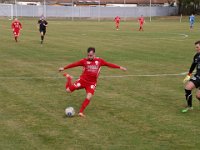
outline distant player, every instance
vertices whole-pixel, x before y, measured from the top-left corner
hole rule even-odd
[[[139,26],[140,24],[139,31],[144,31],[143,28],[143,26],[145,22],[143,15],[140,15],[142,16],[138,18]]]
[[[185,95],[187,103],[187,107],[181,111],[184,113],[188,111],[193,109],[192,104],[192,90],[196,88],[198,88],[197,90],[196,97],[199,101],[200,99],[200,41],[196,41],[198,42],[195,42],[195,45],[196,53],[193,58],[193,62],[192,62],[191,66],[187,75],[184,79],[183,82],[186,83],[185,88]],[[193,72],[196,67],[196,72],[192,78],[191,79],[192,73]]]
[[[193,15],[189,16],[190,28],[191,31],[193,28],[193,27],[195,20],[195,16],[192,14]]]
[[[20,34],[20,30],[22,29],[22,24],[20,22],[17,18],[15,18],[11,25],[11,29],[12,28],[15,41],[18,42],[18,38]]]
[[[116,29],[117,30],[119,30],[119,25],[121,18],[118,16],[116,16],[114,20],[115,21]]]
[[[87,51],[87,58],[84,58],[78,61],[68,65],[64,67],[60,67],[59,70],[60,72],[65,70],[66,69],[72,68],[76,67],[81,66],[83,67],[83,71],[79,79],[72,83],[72,77],[68,74],[65,73],[64,76],[65,76],[67,80],[66,85],[66,91],[70,93],[74,91],[74,90],[85,89],[86,93],[86,97],[84,101],[83,102],[78,114],[80,117],[84,117],[85,116],[83,113],[83,112],[89,103],[95,91],[96,86],[98,77],[102,66],[106,66],[108,67],[120,69],[124,71],[126,71],[126,68],[107,62],[101,58],[95,57],[95,48],[91,47],[89,47]]]
[[[48,22],[43,18],[45,17],[41,17],[39,21],[38,19],[39,31],[41,35],[41,44],[43,44],[44,37],[46,33],[46,28],[48,24]]]

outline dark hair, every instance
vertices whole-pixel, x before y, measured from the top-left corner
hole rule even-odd
[[[88,54],[91,50],[92,51],[95,53],[95,48],[93,47],[89,47],[87,50]]]
[[[199,44],[200,46],[200,40],[198,41],[197,42],[196,40],[195,45]]]

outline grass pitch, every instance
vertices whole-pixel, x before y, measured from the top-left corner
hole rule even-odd
[[[183,115],[180,110],[182,109],[185,103],[184,93],[182,81],[184,77],[181,73],[187,72],[191,64],[194,53],[194,42],[199,40],[199,32],[198,23],[196,23],[193,31],[189,31],[189,24],[186,17],[181,24],[177,18],[154,18],[151,23],[146,20],[143,33],[138,31],[138,24],[134,21],[121,22],[119,31],[115,30],[114,23],[110,21],[94,22],[96,21],[82,21],[48,20],[49,24],[43,46],[40,45],[40,37],[37,27],[37,20],[27,19],[20,19],[23,25],[23,29],[18,43],[15,44],[10,27],[11,22],[8,20],[0,20],[2,28],[0,31],[0,103],[0,149],[5,150],[14,150],[19,149],[36,150],[117,150],[132,149],[143,150],[169,150],[199,149],[200,145],[200,130],[199,126],[200,118],[200,111],[198,102],[194,97],[194,110]],[[70,118],[66,118],[64,114],[64,109],[68,106],[73,106],[77,112],[86,95],[84,90],[76,91],[71,94],[65,93],[65,78],[57,71],[60,66],[64,66],[70,63],[78,60],[86,56],[86,49],[90,46],[95,46],[97,51],[96,55],[103,58],[108,61],[114,63],[127,67],[128,71],[124,72],[116,69],[102,68],[95,95],[85,111],[87,118],[82,118],[76,117]],[[81,68],[76,68],[66,71],[77,78],[81,74]]]

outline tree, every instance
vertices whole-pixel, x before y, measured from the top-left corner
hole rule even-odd
[[[179,14],[189,15],[193,13],[194,14],[199,13],[200,11],[200,0],[178,0]]]

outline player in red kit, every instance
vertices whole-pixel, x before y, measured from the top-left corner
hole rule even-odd
[[[116,29],[117,30],[119,30],[119,25],[121,18],[118,16],[116,16],[114,20],[115,21]]]
[[[66,91],[70,93],[74,91],[75,90],[83,89],[83,87],[86,91],[86,97],[82,104],[78,114],[80,117],[84,117],[85,115],[82,113],[90,102],[91,99],[94,94],[98,77],[100,72],[101,66],[105,66],[113,68],[122,69],[120,70],[126,71],[126,68],[107,62],[101,58],[95,57],[95,48],[91,47],[89,47],[87,51],[88,53],[88,54],[87,58],[84,58],[78,61],[68,65],[64,67],[60,67],[59,70],[60,72],[65,70],[66,69],[72,68],[76,67],[81,66],[83,67],[83,71],[79,79],[77,80],[72,84],[72,77],[68,74],[65,73],[64,76],[65,76],[67,80],[66,85]]]
[[[15,20],[12,22],[11,27],[12,28],[14,37],[16,42],[18,42],[18,38],[20,34],[20,30],[22,29],[22,25],[18,19],[16,17]]]
[[[145,22],[143,15],[140,15],[142,16],[138,18],[138,21],[140,25],[139,31],[145,31],[143,29],[143,25]]]

